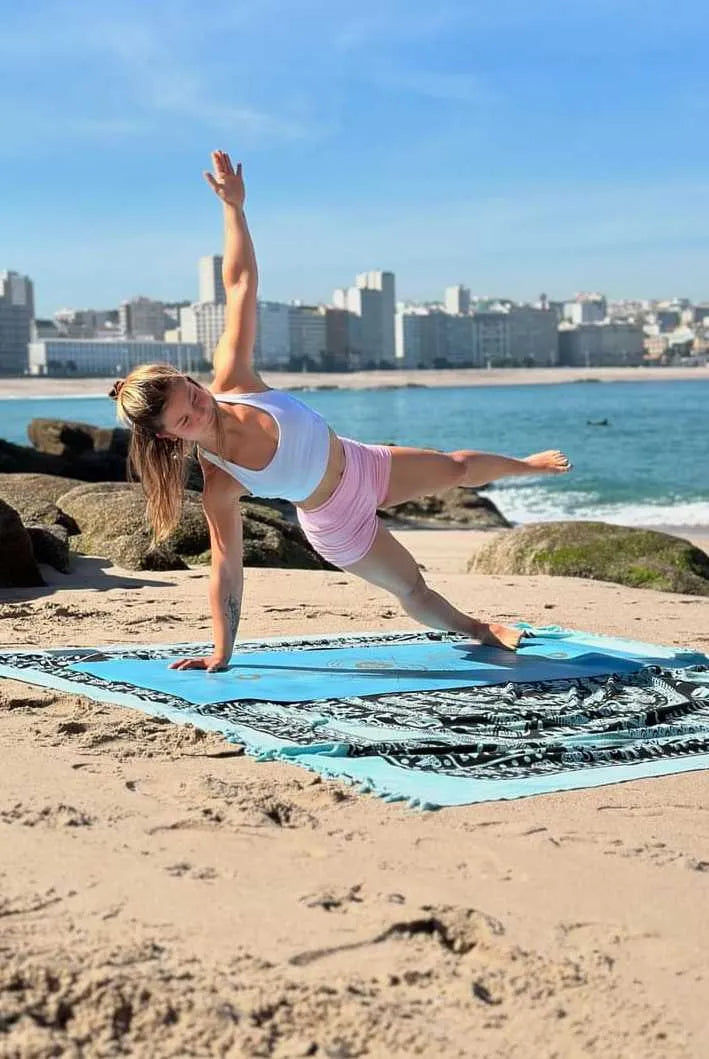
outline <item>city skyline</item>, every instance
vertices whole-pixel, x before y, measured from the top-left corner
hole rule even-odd
[[[195,1],[93,5],[84,0],[50,0],[40,10],[6,9],[0,46],[5,79],[0,175],[3,266],[35,278],[40,316],[71,305],[112,305],[138,292],[166,301],[193,298],[193,261],[220,245],[220,210],[202,177],[212,148],[222,147],[244,161],[248,214],[259,258],[263,299],[322,302],[366,261],[395,271],[401,300],[422,301],[450,282],[528,302],[543,291],[566,298],[574,290],[602,289],[611,297],[683,297],[703,301],[709,231],[708,144],[695,132],[706,112],[707,82],[703,45],[707,11],[695,0],[679,8],[663,0],[563,8],[544,0],[529,9],[516,0],[477,4],[390,1],[375,12],[341,11],[319,0],[301,0],[284,10],[271,0],[234,5],[216,0],[206,17]]]
[[[613,302],[599,292],[583,292],[562,303],[542,294],[537,305],[478,300],[462,284],[446,288],[442,300],[420,304],[396,303],[396,278],[392,272],[369,270],[356,274],[353,286],[334,289],[331,306],[258,300],[253,362],[265,370],[353,370],[401,367],[466,367],[574,364],[586,366],[676,362],[699,363],[707,359],[709,304]],[[201,256],[198,265],[199,301],[177,307],[141,296],[122,302],[118,310],[66,310],[32,324],[33,286],[31,279],[11,272],[0,273],[0,355],[5,366],[18,373],[27,365],[31,374],[119,371],[138,357],[161,357],[177,365],[207,364],[225,325],[226,302],[221,255]]]

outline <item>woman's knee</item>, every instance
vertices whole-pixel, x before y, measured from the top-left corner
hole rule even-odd
[[[397,597],[405,608],[407,604],[415,603],[425,597],[429,589],[418,568],[410,583],[401,586],[396,593]]]

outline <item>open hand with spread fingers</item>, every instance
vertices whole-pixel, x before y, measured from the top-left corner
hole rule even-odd
[[[239,207],[243,206],[245,199],[245,189],[242,176],[242,164],[238,163],[235,171],[230,158],[226,152],[220,151],[213,151],[211,155],[212,159],[214,174],[205,171],[204,176],[216,194],[227,204]]]

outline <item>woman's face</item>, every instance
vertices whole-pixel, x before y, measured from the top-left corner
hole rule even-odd
[[[210,393],[190,378],[183,376],[173,383],[162,417],[163,432],[157,436],[166,436],[187,441],[196,441],[203,437],[214,415],[213,400]]]

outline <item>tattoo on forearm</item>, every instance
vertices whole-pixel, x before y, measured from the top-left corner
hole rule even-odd
[[[231,641],[233,643],[237,633],[240,617],[240,603],[235,595],[229,594],[226,600],[226,612]]]

